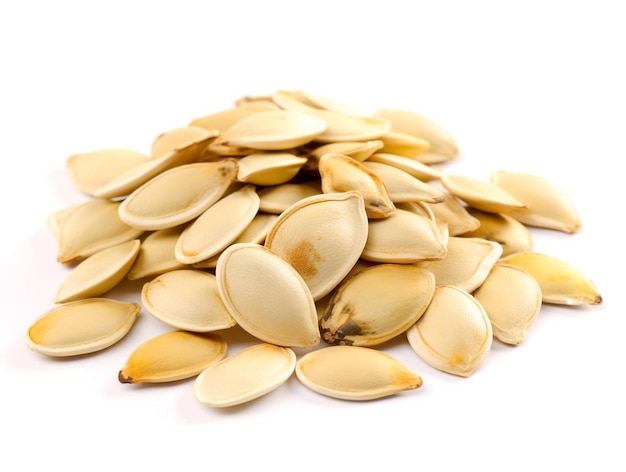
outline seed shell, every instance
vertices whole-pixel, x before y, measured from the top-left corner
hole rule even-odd
[[[422,386],[422,378],[411,371],[397,359],[384,352],[365,347],[351,346],[331,346],[311,352],[303,356],[297,363],[295,372],[297,377],[304,386],[318,393],[331,397],[344,400],[363,401],[377,399],[393,395],[403,391],[416,389]]]
[[[96,352],[109,347],[124,337],[134,324],[141,307],[135,303],[130,303],[104,298],[86,298],[57,306],[38,318],[28,329],[26,336],[26,344],[30,349],[45,355],[55,357],[65,357],[81,355]]]
[[[258,344],[247,348],[210,366],[200,373],[194,383],[194,395],[197,400],[204,404],[214,407],[228,407],[242,404],[251,401],[269,393],[276,389],[289,379],[293,373],[296,365],[296,355],[291,349],[270,344]]]
[[[223,359],[227,353],[227,344],[217,333],[194,333],[183,331],[172,331],[154,337],[135,348],[128,357],[124,366],[118,373],[118,380],[122,383],[158,383],[171,382],[190,378],[197,375],[209,366]]]

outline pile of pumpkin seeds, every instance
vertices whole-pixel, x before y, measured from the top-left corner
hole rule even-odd
[[[26,345],[47,356],[74,356],[101,351],[125,337],[143,310],[172,329],[137,346],[117,372],[120,383],[167,382],[193,378],[195,399],[214,408],[238,405],[275,390],[294,374],[303,385],[320,394],[347,400],[370,400],[421,387],[422,377],[377,347],[400,335],[426,364],[446,373],[467,377],[480,368],[494,341],[515,345],[523,342],[543,303],[570,305],[603,303],[594,283],[572,263],[533,251],[529,225],[573,234],[582,226],[571,198],[554,183],[535,175],[497,169],[487,182],[445,171],[445,163],[459,156],[456,141],[440,124],[413,111],[385,108],[367,116],[341,102],[303,92],[281,90],[269,95],[241,97],[231,108],[194,119],[186,126],[164,132],[155,137],[148,155],[128,149],[105,149],[72,155],[65,161],[70,178],[87,201],[51,214],[48,224],[58,246],[57,261],[72,268],[51,302],[57,305],[34,321],[27,331]],[[259,341],[231,356],[221,331],[237,325]],[[106,298],[107,293],[125,279],[145,281],[135,303]]]

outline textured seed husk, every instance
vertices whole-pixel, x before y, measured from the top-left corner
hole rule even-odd
[[[424,153],[430,148],[430,144],[427,140],[408,134],[395,131],[388,131],[379,138],[384,143],[381,152],[394,154],[413,159],[417,158]]]
[[[439,180],[443,176],[443,172],[433,167],[420,162],[417,160],[391,153],[377,152],[368,158],[368,162],[377,162],[393,166],[406,172],[418,179],[424,182],[435,180]]]
[[[242,189],[235,191],[224,197],[211,206],[194,221],[185,228],[181,234],[175,247],[175,253],[176,259],[183,263],[192,264],[213,256],[221,252],[240,235],[251,222],[258,212],[260,200],[253,185],[246,185]]]
[[[76,154],[69,156],[66,160],[66,169],[75,187],[80,191],[90,196],[94,196],[96,191],[114,178],[135,167],[147,162],[148,158],[145,154],[132,150],[111,148]]]
[[[365,161],[382,148],[383,144],[381,140],[369,140],[371,141],[359,142],[341,142],[325,144],[318,147],[311,151],[311,155],[317,159],[318,159],[325,154],[342,154],[361,162]]]
[[[124,366],[118,373],[118,380],[122,383],[160,383],[177,381],[194,377],[211,365],[223,359],[227,353],[227,344],[222,337],[215,333],[195,333],[183,331],[171,331],[152,338],[135,348],[128,357]]]
[[[572,199],[564,190],[557,186],[550,180],[540,176],[524,173],[499,170],[491,175],[491,182],[509,193],[525,205],[526,209],[522,211],[513,211],[508,214],[526,225],[539,227],[571,233],[578,231],[582,225],[576,208]]]
[[[321,339],[330,344],[341,344],[359,346],[376,346],[395,337],[404,332],[417,321],[429,305],[435,290],[435,276],[430,272],[410,264],[379,264],[365,269],[344,281],[331,298],[327,311],[320,321]]]
[[[445,201],[435,204],[426,204],[432,211],[436,219],[447,224],[450,236],[457,236],[477,229],[480,225],[480,221],[469,213],[467,207],[459,202],[452,194],[444,193],[445,197]]]
[[[492,345],[493,333],[492,326],[485,310],[475,298],[467,292],[457,287],[451,286],[441,286],[436,288],[432,301],[424,314],[407,332],[407,337],[410,345],[420,358],[436,369],[459,376],[468,377],[482,364]]]
[[[242,243],[248,243],[263,244],[267,235],[279,216],[275,214],[257,213],[251,222],[237,238],[233,242],[233,244]],[[212,269],[216,267],[221,252],[207,259],[192,264],[193,268]]]
[[[57,261],[64,264],[72,263],[89,256],[109,247],[137,238],[142,234],[143,230],[131,227],[121,220],[119,216],[119,209],[120,203],[102,199],[93,199],[63,211],[51,219],[55,230],[58,248]]]
[[[358,191],[364,199],[364,205],[368,218],[385,218],[394,212],[395,207],[382,180],[356,160],[340,154],[325,154],[319,160],[319,171],[321,178],[322,192],[327,193],[332,193],[350,191]]]
[[[537,280],[541,289],[543,302],[548,303],[567,305],[601,305],[603,300],[594,283],[582,270],[569,262],[549,255],[535,252],[521,252],[503,258],[502,262],[522,268]]]
[[[230,185],[236,178],[237,167],[236,162],[230,159],[220,161],[188,164],[176,167],[161,174],[147,182],[136,190],[121,203],[119,210],[120,218],[130,226],[147,230],[159,230],[183,224],[195,218],[220,199]]]
[[[310,116],[315,117],[327,123],[327,128],[321,133],[315,137],[315,141],[323,143],[331,143],[340,142],[377,140],[390,129],[390,125],[389,121],[383,118],[370,116],[359,116],[328,110],[323,110],[310,110],[306,114]]]
[[[291,349],[270,344],[257,344],[244,349],[232,355],[209,367],[199,374],[194,384],[194,395],[197,400],[204,404],[214,407],[228,407],[243,404],[265,395],[275,390],[288,380],[294,372],[296,364],[296,355]]]
[[[217,131],[207,133],[206,139],[191,142],[189,145],[179,148],[159,157],[153,158],[142,164],[134,167],[112,179],[94,192],[94,195],[100,198],[115,198],[127,196],[147,182],[168,170],[181,166],[197,162],[203,155],[209,143],[218,135]]]
[[[492,268],[502,254],[502,248],[498,243],[479,238],[449,237],[446,256],[439,260],[425,261],[417,263],[422,267],[434,273],[438,285],[453,285],[471,293],[483,283]]]
[[[425,116],[411,111],[388,108],[380,108],[374,115],[383,117],[391,121],[392,126],[391,130],[394,131],[408,134],[426,140],[430,145],[429,150],[418,156],[417,159],[426,164],[430,164],[448,161],[457,157],[459,151],[456,143],[449,132],[436,122]]]
[[[148,235],[142,242],[136,260],[126,276],[130,280],[134,280],[149,276],[158,275],[173,270],[182,269],[189,266],[178,261],[175,256],[175,246],[182,232],[186,225],[180,225],[174,227],[156,231]]]
[[[258,191],[260,199],[260,210],[272,214],[279,214],[297,202],[305,198],[322,193],[322,190],[317,182],[309,182],[295,183],[291,182],[265,188]]]
[[[397,208],[392,215],[383,219],[369,219],[367,240],[361,256],[364,259],[377,262],[412,263],[428,260],[436,260],[444,258],[447,252],[446,245],[447,238],[442,237],[439,227],[430,219],[410,211]]]
[[[303,278],[315,300],[327,295],[349,272],[359,258],[367,240],[368,222],[361,195],[356,191],[316,195],[300,201],[283,212],[267,235],[265,246],[290,264]]]
[[[540,286],[537,282],[529,273],[522,269],[508,264],[498,263],[492,269],[485,281],[473,294],[476,299],[484,308],[491,322],[494,337],[504,343],[515,345],[522,343],[526,338],[528,330],[540,310],[542,303],[542,295]]]
[[[162,274],[143,285],[141,296],[142,304],[148,312],[161,321],[175,328],[195,332],[208,332],[233,327],[236,323],[224,305],[218,292],[216,277],[212,274],[204,271],[191,269],[181,269]]]
[[[136,259],[140,246],[140,241],[136,239],[107,248],[92,255],[80,262],[64,280],[58,290],[54,298],[54,303],[64,303],[85,298],[97,297],[105,293],[114,287],[124,278]]]
[[[494,184],[486,182],[470,177],[460,175],[448,174],[441,177],[441,182],[446,189],[456,197],[463,201],[472,207],[486,212],[501,213],[525,208],[524,204],[507,192]]]
[[[241,182],[264,186],[278,185],[290,181],[306,163],[308,159],[286,152],[258,152],[245,156],[238,161],[238,169],[237,179]]]
[[[313,348],[319,344],[320,338],[314,301],[310,291],[299,273],[280,257],[261,245],[241,243],[229,246],[220,256],[216,268],[216,275],[220,294],[224,303],[231,315],[244,330],[262,341],[282,346],[291,347]]]
[[[197,126],[188,126],[186,127],[176,128],[159,134],[154,140],[151,146],[151,158],[155,159],[176,151],[181,150],[193,145],[200,145],[203,143],[208,144],[220,134],[217,130],[211,130],[209,131]],[[202,158],[200,153],[198,159]]]
[[[422,181],[401,169],[387,164],[368,160],[362,163],[363,166],[378,176],[383,182],[390,198],[394,203],[401,202],[422,201],[430,203],[439,203],[445,201],[445,195],[441,190]]]
[[[26,335],[26,345],[34,351],[53,357],[65,357],[81,355],[95,352],[108,348],[124,337],[131,329],[141,308],[137,303],[130,303],[104,298],[88,298],[62,304],[52,309],[37,319],[29,328]]]
[[[279,110],[275,111],[262,111],[254,113],[237,121],[232,127],[222,133],[218,141],[222,145],[244,147],[260,150],[285,150],[303,145],[311,141],[327,129],[327,123],[322,119],[309,114],[295,111]]]
[[[508,214],[489,213],[474,209],[468,208],[468,213],[479,221],[480,225],[477,229],[463,233],[463,237],[478,237],[499,243],[502,246],[503,252],[501,257],[505,257],[511,254],[528,251],[532,250],[532,237],[527,227]]]
[[[296,375],[302,384],[311,390],[330,397],[346,400],[361,401],[377,399],[393,395],[403,391],[412,390],[421,387],[423,382],[421,377],[411,371],[401,362],[387,353],[366,347],[352,346],[331,346],[308,353],[299,360],[296,366]]]

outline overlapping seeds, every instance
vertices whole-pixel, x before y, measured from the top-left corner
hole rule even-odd
[[[533,251],[532,226],[573,233],[582,226],[573,202],[561,188],[542,177],[497,169],[487,181],[446,171],[446,162],[459,157],[459,148],[449,132],[433,120],[412,111],[384,108],[369,116],[344,103],[302,91],[280,90],[270,95],[242,97],[233,107],[192,119],[188,124],[158,134],[145,152],[112,148],[70,155],[65,163],[71,181],[87,200],[51,214],[47,224],[58,246],[57,260],[70,271],[51,301],[58,305],[34,321],[27,331],[26,346],[44,355],[71,357],[107,349],[129,333],[141,309],[168,332],[145,340],[120,360],[120,383],[161,383],[195,378],[193,393],[200,403],[219,408],[244,404],[275,390],[294,376],[302,386],[326,396],[346,400],[370,400],[421,387],[423,378],[384,350],[388,341],[406,345],[410,362],[422,360],[422,367],[466,378],[482,367],[494,341],[512,345],[523,343],[544,303],[568,305],[600,305],[603,299],[591,279],[569,261]],[[142,281],[134,303],[103,297],[126,280]],[[242,329],[249,342],[229,356],[227,340],[232,329]]]

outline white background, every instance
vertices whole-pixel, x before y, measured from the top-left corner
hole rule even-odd
[[[2,150],[2,276],[0,430],[4,439],[0,461],[2,470],[147,470],[152,467],[216,470],[243,465],[281,470],[450,470],[462,468],[482,470],[624,470],[624,353],[623,198],[626,119],[625,27],[619,1],[463,2],[438,1],[180,2],[3,2],[0,8],[0,117]],[[54,306],[51,300],[67,271],[56,263],[55,243],[45,224],[49,213],[86,200],[71,185],[63,165],[69,154],[109,147],[123,147],[146,152],[157,133],[187,124],[192,118],[227,108],[242,95],[270,93],[278,89],[302,89],[372,112],[379,107],[403,108],[425,114],[446,126],[460,144],[461,156],[446,169],[485,179],[497,168],[535,173],[551,178],[573,197],[584,225],[575,235],[533,229],[535,249],[573,262],[593,279],[605,299],[602,307],[543,307],[524,344],[513,348],[496,342],[482,367],[470,378],[462,379],[433,370],[412,353],[403,338],[383,346],[425,379],[423,388],[371,403],[337,401],[306,390],[294,377],[274,393],[242,407],[216,411],[194,400],[191,381],[159,386],[121,385],[116,374],[133,347],[166,328],[144,312],[130,334],[118,344],[99,354],[71,360],[52,360],[26,349],[22,340],[29,323]],[[243,346],[244,336],[230,335],[232,353]]]

